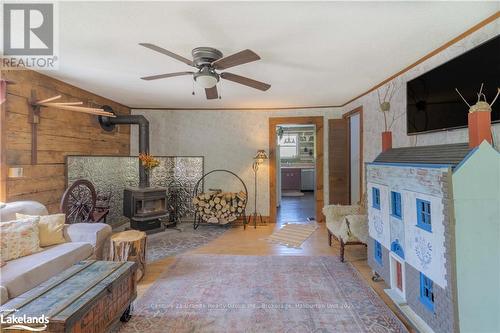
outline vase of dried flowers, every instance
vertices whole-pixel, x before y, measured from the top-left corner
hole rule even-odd
[[[152,170],[160,164],[159,160],[155,158],[151,155],[147,153],[140,153],[139,155],[139,159],[142,166],[144,170],[146,178],[145,180],[145,184],[139,184],[140,187],[149,187],[150,181],[150,174]]]
[[[379,107],[380,111],[383,115],[384,119],[384,130],[382,133],[382,153],[392,148],[392,133],[391,129],[397,119],[402,116],[404,112],[397,114],[393,111],[391,113],[391,105],[390,103],[394,95],[399,87],[396,83],[390,83],[387,88],[382,99],[380,93],[377,89],[377,91],[379,102]]]

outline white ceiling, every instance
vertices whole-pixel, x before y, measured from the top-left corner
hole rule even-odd
[[[46,73],[69,83],[132,107],[213,108],[269,107],[339,105],[359,94],[491,15],[500,8],[498,2],[314,2],[201,2],[60,2],[60,66],[58,71]],[[151,42],[188,58],[192,49],[198,46],[216,47],[226,55],[248,48],[260,55],[262,60],[232,68],[228,71],[272,84],[266,93],[227,81],[218,85],[222,100],[205,100],[204,91],[195,86],[196,95],[192,96],[193,83],[190,76],[178,77],[148,82],[138,79],[142,76],[190,70],[190,66],[140,46],[138,42]]]

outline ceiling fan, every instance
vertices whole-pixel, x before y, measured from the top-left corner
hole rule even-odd
[[[209,47],[198,47],[192,50],[192,54],[193,60],[190,60],[153,44],[147,43],[138,43],[140,45],[173,58],[197,69],[197,71],[187,71],[155,75],[140,78],[147,81],[185,75],[192,75],[195,82],[205,89],[206,99],[217,99],[219,96],[216,86],[220,78],[244,85],[258,90],[265,91],[269,89],[271,85],[242,76],[227,72],[217,73],[217,70],[222,70],[261,59],[256,53],[248,49],[239,52],[226,57],[217,49]]]

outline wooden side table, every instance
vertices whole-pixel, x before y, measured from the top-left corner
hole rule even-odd
[[[137,281],[140,281],[144,276],[146,268],[146,241],[147,237],[145,232],[134,230],[130,230],[126,231],[120,232],[111,236],[108,260],[113,261],[134,261],[138,264],[137,275]]]

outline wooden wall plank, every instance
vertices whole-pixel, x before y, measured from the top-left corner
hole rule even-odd
[[[2,106],[2,120],[3,140],[1,140],[2,161],[7,168],[14,166],[23,168],[24,178],[7,178],[5,173],[1,180],[5,187],[4,199],[8,201],[23,200],[36,200],[46,205],[50,212],[57,212],[61,196],[65,189],[65,158],[69,155],[128,155],[130,151],[130,126],[120,126],[111,133],[103,131],[98,124],[97,117],[91,115],[42,107],[37,133],[37,165],[31,165],[31,125],[29,121],[30,110],[29,101],[33,89],[39,99],[46,98],[57,95],[62,95],[61,101],[83,101],[87,106],[110,105],[117,114],[131,114],[128,107],[36,72],[35,71],[2,71],[2,78],[17,82],[7,87],[7,100]]]

